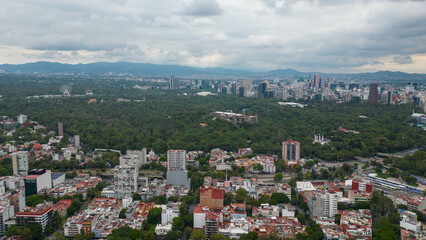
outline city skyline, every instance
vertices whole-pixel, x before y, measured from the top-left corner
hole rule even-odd
[[[426,29],[424,25],[426,5],[425,1],[353,1],[349,2],[335,1],[247,1],[199,0],[155,2],[115,0],[100,1],[78,1],[68,2],[46,1],[36,4],[30,1],[4,3],[1,11],[2,35],[0,42],[0,64],[7,63],[15,64],[39,61],[51,61],[67,63],[112,62],[118,61],[147,62],[157,64],[175,64],[199,67],[222,67],[245,70],[262,71],[283,68],[294,68],[301,71],[315,71],[343,73],[371,72],[385,70],[413,73],[425,73],[426,55]]]

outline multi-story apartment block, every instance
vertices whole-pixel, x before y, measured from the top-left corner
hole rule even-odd
[[[41,204],[41,205],[34,207],[28,207],[26,208],[21,212],[16,213],[16,225],[20,227],[24,227],[27,223],[38,223],[42,226],[42,230],[45,231],[46,227],[47,226],[52,223],[53,215],[53,205],[51,204]]]
[[[190,181],[188,178],[186,167],[186,151],[184,150],[169,150],[167,153],[168,164],[167,167],[167,184],[170,185],[177,185],[190,186]]]
[[[132,194],[137,191],[137,180],[138,172],[136,167],[135,166],[123,165],[119,165],[121,166],[116,166],[114,169],[114,190],[117,198],[122,198],[126,196],[130,196]]]
[[[28,174],[29,167],[28,156],[28,152],[26,151],[19,151],[21,152],[16,152],[11,154],[12,159],[13,173],[14,175],[18,175],[26,177]]]

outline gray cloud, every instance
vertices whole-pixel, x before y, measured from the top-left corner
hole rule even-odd
[[[216,0],[192,0],[192,1],[186,4],[184,4],[184,10],[181,12],[188,15],[197,16],[211,16],[218,15],[222,14],[222,10],[219,4]]]
[[[413,63],[412,58],[409,56],[403,56],[400,55],[393,57],[393,61],[396,63],[401,64],[408,64]]]
[[[167,0],[161,1],[141,0],[137,1],[125,0],[81,0],[67,1],[37,0],[5,1],[0,10],[0,63],[11,62],[15,63],[42,60],[77,63],[99,61],[131,61],[202,66],[217,66],[253,70],[266,70],[291,67],[304,71],[356,71],[360,68],[377,69],[396,68],[409,71],[425,71],[418,59],[426,59],[426,1],[364,0],[351,1],[309,0]]]

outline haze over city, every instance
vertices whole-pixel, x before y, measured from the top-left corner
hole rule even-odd
[[[67,63],[112,62],[119,61],[142,62],[160,64],[175,64],[199,67],[222,67],[245,70],[262,71],[280,68],[292,68],[302,71],[316,71],[342,73],[371,72],[385,70],[413,73],[426,73],[426,14],[426,1],[342,1],[318,0],[314,1],[242,0],[133,1],[129,0],[65,1],[28,1],[2,1],[0,12],[0,63],[22,64],[27,62],[46,61]]]

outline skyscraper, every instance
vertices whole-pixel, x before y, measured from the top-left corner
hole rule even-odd
[[[270,83],[266,80],[263,82],[266,83],[266,89],[269,89],[270,87]]]
[[[314,76],[314,86],[312,87],[317,88],[318,88],[320,84],[319,79],[319,75],[317,74],[315,75]]]
[[[180,87],[180,80],[175,78],[173,77],[175,76],[172,76],[169,81],[169,85],[170,89],[176,89]]]
[[[257,92],[258,98],[265,98],[266,88],[267,90],[267,84],[263,82],[258,84]]]
[[[392,92],[390,91],[387,92],[387,97],[386,102],[387,104],[391,104],[392,102]]]
[[[57,123],[58,127],[58,136],[63,136],[63,123],[61,122],[59,122]]]
[[[232,84],[231,85],[231,94],[236,95],[237,93],[237,85],[238,84],[234,83]]]
[[[169,185],[173,185],[178,186],[176,185],[190,186],[190,182],[187,175],[186,164],[186,151],[184,150],[169,150],[167,153],[167,184]]]
[[[319,85],[319,87],[323,89],[325,85],[325,78],[320,78]]]
[[[202,87],[201,85],[202,89],[210,89],[211,87],[210,81],[208,80],[202,80]]]
[[[246,80],[242,80],[238,83],[240,83],[240,86],[244,87],[245,91],[252,91],[252,80],[250,79],[244,79]]]
[[[370,104],[374,104],[378,103],[378,84],[376,83],[371,83],[370,87],[369,96],[369,102]]]
[[[290,139],[291,140],[285,141],[282,144],[282,156],[285,162],[286,161],[294,161],[296,162],[300,160],[300,143],[296,141],[294,141]]]
[[[243,87],[239,87],[239,89],[238,93],[239,97],[244,97],[245,95],[245,88]]]

